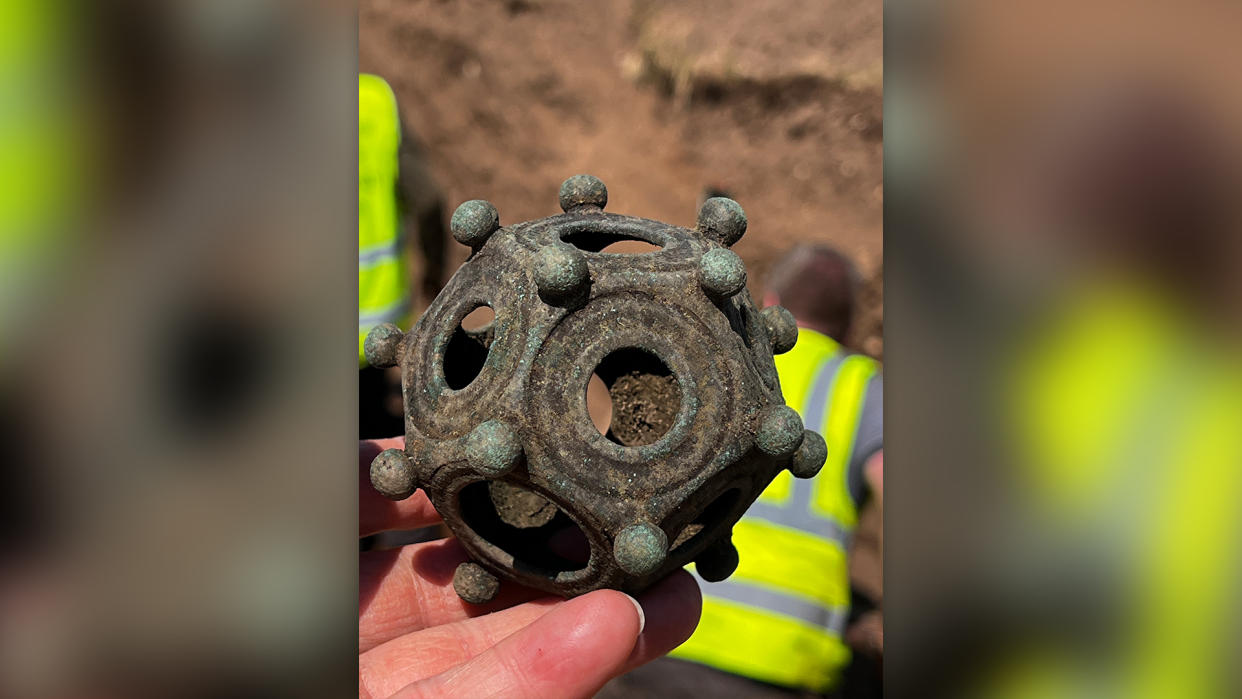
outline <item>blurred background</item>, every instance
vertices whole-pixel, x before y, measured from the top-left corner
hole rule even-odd
[[[1242,476],[1242,317],[1239,176],[1242,171],[1242,85],[1238,80],[1242,6],[1215,2],[956,2],[935,4],[893,1],[886,6],[886,210],[888,439],[889,487],[886,493],[886,689],[900,696],[1132,696],[1225,697],[1242,693],[1239,590]]]
[[[354,691],[356,635],[356,378],[351,337],[356,317],[355,28],[352,7],[279,0],[19,1],[0,4],[0,387],[3,538],[0,550],[0,696],[342,696]]]

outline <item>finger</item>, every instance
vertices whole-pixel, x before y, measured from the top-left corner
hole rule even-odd
[[[392,501],[379,494],[371,485],[369,472],[372,460],[384,449],[404,447],[404,437],[380,440],[367,440],[359,443],[359,536],[365,536],[387,530],[407,530],[426,526],[440,522],[440,517],[422,490],[417,491],[410,497],[401,501]]]
[[[483,605],[468,604],[458,597],[453,587],[453,575],[458,565],[469,557],[456,539],[443,540],[411,545],[394,550],[363,553],[360,557],[359,586],[359,643],[361,652],[409,633],[490,613],[542,596],[542,594],[511,582],[503,581],[496,599]]]
[[[872,492],[878,503],[882,504],[883,492],[883,452],[882,450],[869,457],[864,466],[864,476]]]
[[[694,577],[683,570],[679,570],[640,595],[638,600],[643,608],[646,624],[626,664],[625,672],[666,654],[689,638],[697,626],[701,613],[702,599],[700,589]]]
[[[526,623],[530,618],[531,604],[523,605],[507,612],[488,616],[481,635],[471,635],[475,642],[463,644],[460,639],[467,630],[456,624],[398,637],[393,635],[401,626],[438,625],[457,615],[482,614],[512,603],[516,597],[538,593],[509,583],[502,584],[501,595],[489,605],[478,606],[465,604],[458,599],[447,582],[439,589],[403,587],[399,575],[393,575],[385,594],[392,596],[385,599],[376,598],[374,605],[391,606],[393,619],[384,619],[379,607],[365,610],[360,621],[360,643],[367,652],[360,660],[360,671],[371,669],[373,696],[384,696],[407,683],[430,676],[460,663]],[[698,620],[701,608],[701,594],[693,577],[681,570],[640,596],[648,624],[625,662],[625,671],[667,653],[690,636]],[[408,557],[419,574],[405,579],[445,580],[448,572],[466,557],[457,541],[447,541],[405,547],[404,556],[385,551],[400,560]],[[544,598],[536,604],[541,615],[554,598]],[[418,610],[417,594],[425,595],[427,610]],[[380,638],[389,641],[380,646]],[[454,648],[465,652],[452,653]],[[381,674],[387,681],[378,680]]]
[[[614,590],[598,590],[555,606],[540,618],[460,666],[404,688],[394,696],[403,698],[468,696],[525,699],[551,699],[591,696],[610,679],[623,671],[641,630],[641,617],[633,598]],[[462,624],[476,624],[490,617],[482,617]]]
[[[546,597],[475,618],[429,628],[399,637],[366,651],[359,656],[360,697],[387,697],[413,682],[430,678],[476,657],[546,614],[556,605],[565,604],[560,598]],[[468,692],[462,696],[475,696]]]

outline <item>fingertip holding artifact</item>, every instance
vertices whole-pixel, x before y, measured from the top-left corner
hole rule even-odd
[[[634,606],[638,615],[638,633],[641,634],[645,628],[645,613],[642,606],[636,598],[628,594],[623,593],[630,601]]]

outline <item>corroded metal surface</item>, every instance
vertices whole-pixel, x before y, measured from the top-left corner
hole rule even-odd
[[[407,448],[383,452],[372,464],[372,483],[383,495],[400,500],[422,487],[472,557],[455,576],[455,589],[470,603],[484,602],[496,594],[498,577],[567,597],[605,587],[637,592],[690,561],[709,580],[725,579],[737,567],[738,555],[730,541],[731,527],[782,468],[804,478],[817,474],[827,454],[823,438],[804,428],[796,412],[784,405],[772,356],[791,348],[797,336],[792,316],[781,308],[757,309],[746,290],[745,266],[728,247],[741,238],[747,225],[742,208],[728,198],[709,199],[701,208],[695,229],[603,212],[608,193],[600,180],[583,174],[566,180],[559,197],[564,214],[501,227],[495,207],[479,199],[462,204],[452,218],[452,234],[473,253],[408,335],[382,325],[366,339],[367,358],[376,366],[402,366]],[[609,428],[601,434],[588,410],[587,388],[594,374],[608,387],[612,410]],[[495,320],[481,328],[462,328],[463,318],[484,305],[492,310]],[[642,241],[656,248],[638,255],[604,250],[618,241]]]

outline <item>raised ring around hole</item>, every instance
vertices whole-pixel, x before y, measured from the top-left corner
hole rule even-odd
[[[490,348],[495,338],[494,318],[496,313],[486,304],[479,304],[463,317],[457,324],[444,350],[443,365],[444,379],[450,389],[460,390],[470,385],[480,374],[490,352]]]
[[[654,443],[666,434],[675,422],[682,403],[682,392],[679,380],[661,359],[647,350],[631,347],[616,350],[605,356],[596,368],[585,397],[589,414],[597,430],[611,441],[625,447],[637,447]],[[609,404],[606,412],[601,405],[600,387],[609,395]],[[595,396],[590,395],[595,387]]]
[[[517,484],[500,481],[478,481],[464,487],[458,494],[460,512],[463,520],[478,536],[513,557],[514,568],[552,579],[563,573],[584,570],[589,563],[591,551],[589,542],[579,525],[555,504],[534,491]]]

